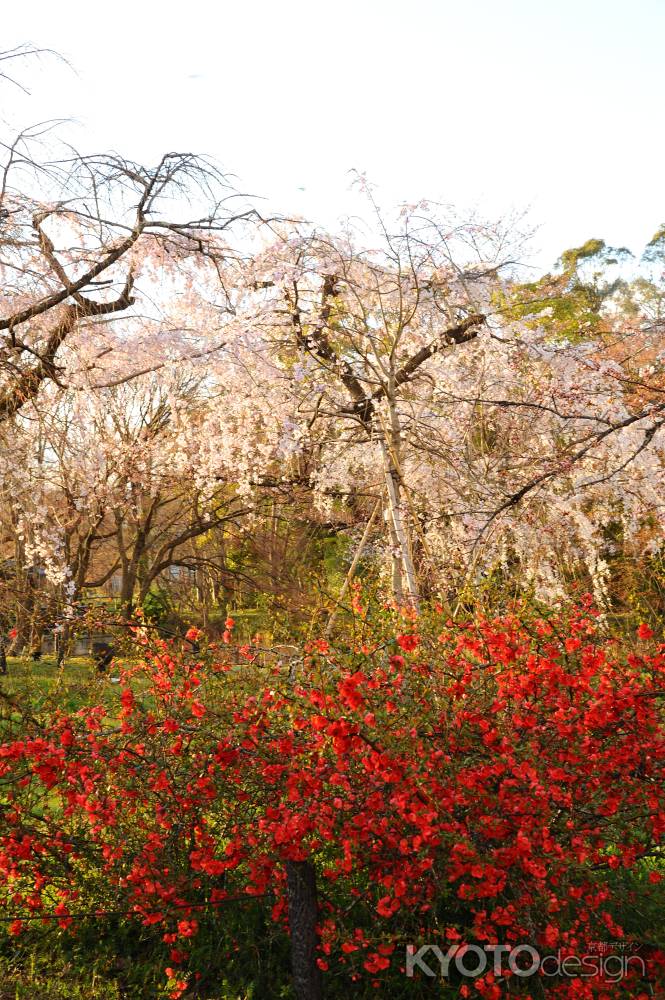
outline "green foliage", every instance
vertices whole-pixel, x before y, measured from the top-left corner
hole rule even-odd
[[[161,625],[166,619],[171,609],[171,604],[167,593],[163,588],[157,587],[153,587],[144,598],[142,607],[146,620],[157,625]]]
[[[574,343],[589,337],[602,327],[604,306],[626,283],[620,276],[609,274],[610,269],[624,264],[632,255],[627,248],[611,248],[601,239],[590,239],[580,246],[565,250],[557,263],[557,269],[534,282],[516,283],[496,296],[496,304],[509,319],[520,321],[533,328],[541,328],[554,339],[566,340]]]
[[[665,224],[662,224],[647,245],[642,258],[646,263],[661,263],[665,262]]]

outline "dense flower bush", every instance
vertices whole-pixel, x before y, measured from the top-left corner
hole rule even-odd
[[[287,923],[285,862],[313,862],[319,891],[319,967],[330,977],[381,984],[388,978],[404,977],[406,946],[428,942],[443,948],[528,943],[542,954],[585,955],[597,941],[641,941],[620,919],[629,902],[614,890],[616,872],[637,871],[645,894],[659,892],[665,811],[663,697],[665,690],[665,645],[644,625],[628,653],[600,632],[590,599],[547,619],[511,614],[498,619],[452,623],[436,612],[419,618],[387,610],[371,624],[356,599],[356,618],[339,641],[316,640],[286,663],[257,644],[234,647],[232,621],[221,647],[206,647],[198,630],[191,630],[183,646],[170,645],[136,629],[142,660],[123,671],[119,704],[102,703],[32,717],[16,706],[0,746],[2,902],[16,936],[42,914],[75,932],[77,913],[125,909],[134,920],[161,928],[165,950],[166,992],[176,998],[197,980],[190,949],[203,921],[224,920],[224,902],[249,896],[266,897],[275,921]],[[648,995],[648,983],[628,980],[608,986],[601,977],[528,979],[503,971],[451,981],[451,995],[598,997]],[[663,981],[662,955],[654,947],[643,951],[651,983]]]

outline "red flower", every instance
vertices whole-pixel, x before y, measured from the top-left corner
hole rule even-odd
[[[637,633],[638,637],[642,640],[647,640],[651,638],[654,634],[653,630],[645,623],[641,623],[637,629]]]
[[[456,897],[464,936],[471,942],[523,940],[528,927],[539,926],[538,944],[552,950],[625,935],[610,916],[621,904],[610,880],[594,877],[595,869],[629,868],[646,859],[665,831],[665,790],[662,785],[663,729],[656,696],[662,691],[665,643],[637,657],[593,631],[589,611],[578,607],[539,629],[508,613],[496,622],[479,618],[461,626],[449,621],[430,660],[425,658],[437,635],[424,620],[414,624],[423,634],[394,635],[404,624],[363,623],[364,635],[335,645],[335,671],[323,670],[312,656],[286,693],[267,671],[248,685],[207,685],[203,665],[194,674],[180,645],[146,637],[140,663],[126,668],[121,703],[83,707],[73,716],[60,709],[42,730],[8,731],[0,742],[0,779],[9,790],[0,854],[0,871],[10,875],[28,917],[59,892],[61,925],[73,919],[67,908],[87,910],[86,887],[66,859],[88,845],[101,852],[104,878],[112,880],[141,923],[164,925],[165,963],[172,979],[195,981],[197,957],[185,949],[198,927],[192,915],[208,897],[213,907],[230,897],[276,895],[273,920],[288,919],[284,865],[325,851],[320,890],[335,886],[320,917],[320,967],[342,961],[354,981],[365,978],[383,995],[382,973],[399,960],[404,924],[416,912],[424,941],[435,925],[440,892]],[[500,1000],[502,990],[489,972],[459,993]],[[579,983],[555,995],[563,1000],[609,998],[603,983],[580,994]],[[450,953],[463,956],[461,932],[453,926],[439,929]],[[54,803],[37,829],[26,820],[46,794]],[[372,925],[354,929],[354,900],[376,915]],[[645,873],[643,889],[654,891],[662,872]],[[195,718],[214,714],[224,725],[198,726]],[[131,816],[131,838],[118,820],[125,809]],[[401,648],[387,666],[385,646]],[[407,672],[404,657],[419,651]]]
[[[203,634],[201,630],[195,627],[191,627],[185,634],[185,638],[191,642],[196,642]]]
[[[198,922],[195,920],[182,920],[178,922],[178,931],[181,937],[192,937],[198,932]]]
[[[375,952],[371,954],[363,964],[365,969],[373,974],[389,967],[390,963],[389,959],[382,956]]]
[[[403,634],[397,636],[396,640],[401,649],[402,649],[406,652],[411,652],[416,649],[419,644],[420,640],[419,636],[415,634]]]

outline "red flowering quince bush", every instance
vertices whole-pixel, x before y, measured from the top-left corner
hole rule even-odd
[[[529,944],[541,955],[586,955],[597,942],[620,941],[643,949],[645,971],[608,984],[604,977],[521,977],[507,968],[438,983],[440,996],[646,997],[663,982],[663,955],[622,917],[631,911],[621,874],[644,900],[662,891],[660,846],[665,826],[663,695],[665,691],[665,647],[646,625],[624,646],[602,634],[590,599],[564,612],[451,622],[435,611],[419,616],[387,610],[371,619],[356,600],[356,618],[336,641],[313,640],[287,663],[254,645],[234,647],[232,621],[218,649],[193,628],[183,649],[136,631],[141,661],[123,672],[118,706],[100,704],[38,718],[15,710],[0,747],[2,902],[17,936],[34,920],[52,919],[75,934],[77,913],[112,910],[159,931],[164,947],[164,992],[175,998],[194,988],[201,972],[195,942],[205,923],[223,924],[227,906],[247,898],[263,899],[275,922],[289,928],[285,865],[309,861],[317,871],[319,964],[331,996],[359,995],[365,987],[388,997],[430,995],[433,981],[406,977],[405,949],[433,943],[448,955],[472,946]]]

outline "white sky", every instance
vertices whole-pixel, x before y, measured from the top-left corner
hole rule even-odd
[[[665,217],[665,59],[665,0],[355,0],[275,0],[154,2],[118,0],[101,4],[68,0],[26,0],[3,7],[0,50],[24,42],[55,48],[69,59],[77,73],[46,60],[22,73],[33,94],[28,100],[4,86],[2,116],[23,122],[70,115],[79,121],[72,138],[81,151],[114,149],[134,159],[152,163],[166,150],[206,152],[239,177],[243,189],[269,197],[271,207],[329,224],[359,207],[348,189],[350,168],[365,170],[385,206],[426,197],[465,207],[477,205],[493,216],[530,206],[530,220],[541,227],[534,241],[538,264],[548,268],[561,250],[595,235],[639,251]]]

